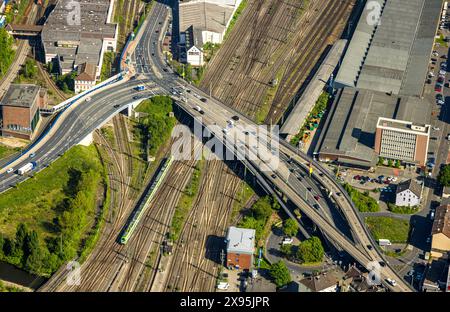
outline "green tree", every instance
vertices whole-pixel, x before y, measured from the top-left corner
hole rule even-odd
[[[287,236],[292,237],[297,235],[299,228],[298,224],[291,218],[286,220],[285,221],[283,225],[283,233]]]
[[[1,259],[4,254],[3,251],[4,241],[3,234],[0,234],[0,257]]]
[[[291,282],[291,278],[290,273],[284,262],[280,260],[276,263],[272,264],[269,273],[274,282],[278,288],[283,286],[286,285]]]
[[[441,185],[446,186],[450,186],[450,165],[445,165],[440,171],[438,176],[438,180]]]
[[[384,163],[385,159],[383,157],[379,157],[378,159],[378,163],[376,163],[380,166],[385,164]]]
[[[287,256],[291,256],[293,252],[292,247],[292,245],[286,244],[285,244],[281,246],[280,250],[283,255]]]
[[[0,78],[4,76],[8,70],[13,61],[15,56],[15,52],[12,47],[13,45],[13,38],[9,35],[5,29],[6,28],[0,28]]]
[[[267,220],[268,218],[272,213],[272,209],[271,200],[269,196],[265,196],[261,198],[252,206],[252,212],[254,217],[258,220]]]
[[[395,160],[395,165],[394,163],[395,168],[400,168],[401,164],[400,160]]]
[[[393,166],[393,161],[390,159],[388,159],[388,166],[391,167]]]
[[[314,236],[304,241],[299,245],[296,256],[301,262],[306,263],[313,263],[322,261],[324,254],[324,249],[321,242],[319,238]]]
[[[35,63],[34,60],[30,59],[27,59],[21,70],[20,74],[26,78],[31,79],[36,77],[37,73],[37,68]]]
[[[34,230],[27,234],[25,241],[23,252],[24,250],[23,264],[25,269],[30,272],[37,274],[41,273],[42,265],[42,257],[43,255],[41,250],[37,233]]]

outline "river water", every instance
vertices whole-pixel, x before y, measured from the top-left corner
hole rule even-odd
[[[38,276],[31,274],[19,269],[14,266],[4,262],[0,262],[0,280],[2,280],[20,285],[26,287],[36,290],[38,288],[44,283],[45,283],[47,279],[43,277]]]

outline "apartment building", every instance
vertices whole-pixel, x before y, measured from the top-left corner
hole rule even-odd
[[[378,156],[394,160],[399,160],[405,163],[425,166],[427,159],[428,147],[430,135],[431,125],[416,124],[406,121],[380,117],[377,124],[375,136],[375,151]]]

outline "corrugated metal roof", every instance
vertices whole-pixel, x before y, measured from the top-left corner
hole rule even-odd
[[[368,15],[372,12],[366,8],[361,16],[336,80],[337,86],[350,86],[358,88],[403,95],[418,95],[422,94],[424,82],[426,78],[428,63],[439,18],[442,1],[438,0],[387,0],[382,11],[381,22],[377,27],[368,24]],[[377,1],[381,6],[383,1]]]

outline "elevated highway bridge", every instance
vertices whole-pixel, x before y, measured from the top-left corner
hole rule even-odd
[[[5,172],[10,167],[17,168],[29,162],[28,155],[33,152],[39,169],[46,167],[71,147],[79,143],[116,114],[137,102],[136,95],[142,95],[133,90],[137,85],[145,84],[148,90],[147,97],[157,93],[171,95],[179,106],[190,115],[198,119],[201,117],[201,124],[227,145],[227,136],[222,133],[221,129],[227,127],[227,121],[234,115],[239,116],[239,124],[244,128],[256,128],[255,122],[233,110],[177,77],[168,69],[161,56],[161,42],[160,34],[164,32],[161,25],[166,25],[168,9],[163,3],[155,3],[149,16],[147,25],[136,48],[138,55],[134,54],[130,58],[151,65],[138,67],[136,76],[131,77],[128,73],[120,80],[97,90],[89,96],[89,102],[81,98],[60,111],[51,129],[47,131],[45,136],[24,154],[4,168],[0,168],[0,193],[28,177]],[[381,281],[393,291],[409,292],[414,290],[389,265],[368,231],[358,212],[344,190],[334,179],[331,174],[319,164],[281,140],[276,150],[286,156],[281,158],[277,153],[273,154],[269,151],[262,158],[259,150],[271,142],[278,142],[279,138],[270,131],[263,130],[254,135],[254,139],[264,143],[256,150],[250,145],[232,143],[231,148],[234,152],[252,171],[266,190],[270,193],[280,192],[297,206],[336,244],[340,246],[365,268],[371,270],[379,264],[383,265],[379,268]],[[313,174],[319,174],[322,185],[333,194],[334,199],[345,216],[352,232],[354,242],[337,229],[331,222],[308,203],[289,182],[289,166],[285,157],[292,160],[302,166],[313,166]],[[173,88],[191,90],[183,95],[173,95]],[[397,279],[397,286],[391,287],[384,282],[386,278]],[[294,215],[283,205],[289,216],[298,222]],[[200,106],[205,114],[200,114],[194,107]],[[199,98],[207,98],[206,103]],[[338,191],[343,196],[335,196]]]

